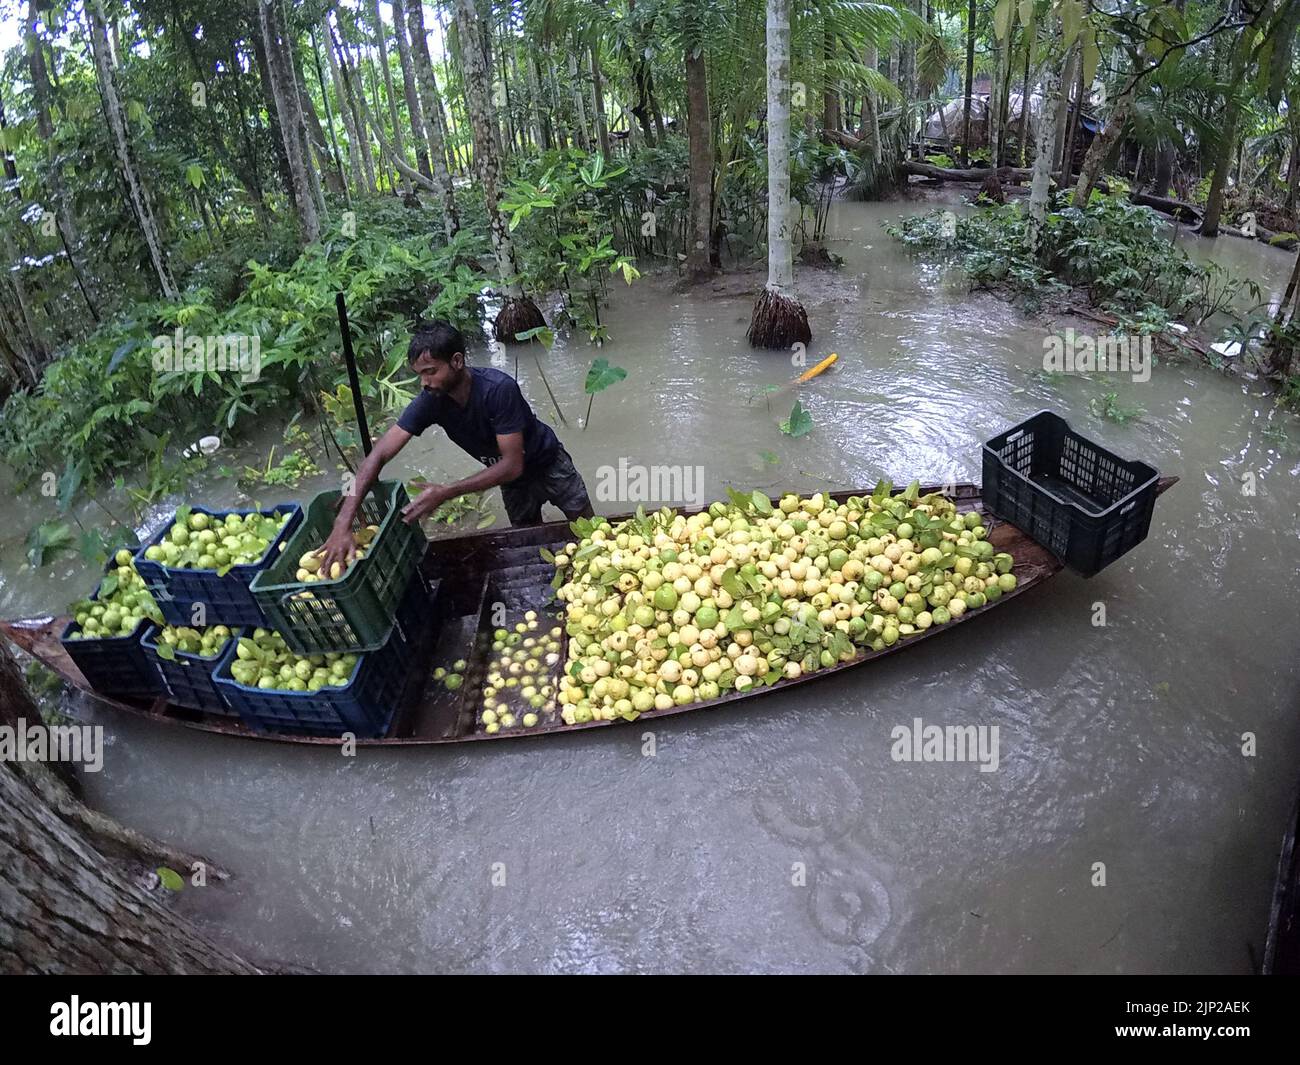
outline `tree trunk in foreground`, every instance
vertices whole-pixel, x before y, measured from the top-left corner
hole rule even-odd
[[[478,16],[473,0],[455,0],[455,11],[461,44],[464,86],[474,145],[474,171],[483,191],[500,283],[504,291],[505,301],[494,323],[495,338],[504,343],[517,343],[517,334],[546,324],[540,310],[523,292],[519,283],[517,261],[507,222],[499,208],[498,183],[500,179],[500,166],[493,132],[495,125],[483,54],[479,47]]]
[[[238,956],[210,942],[196,926],[166,908],[101,853],[79,827],[60,816],[30,774],[49,771],[42,765],[28,766],[8,761],[0,763],[0,971],[9,974],[256,974],[259,970]],[[40,719],[6,641],[0,638],[0,724],[13,727],[20,716],[30,722]]]
[[[807,343],[812,339],[806,311],[793,295],[792,227],[790,213],[790,85],[789,81],[790,43],[789,0],[767,0],[767,30],[768,226],[768,280],[754,307],[748,334],[751,346],[773,349],[788,349],[796,342]]]

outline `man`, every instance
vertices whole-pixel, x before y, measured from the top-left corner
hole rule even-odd
[[[414,437],[433,424],[442,426],[452,441],[484,464],[485,469],[451,485],[431,485],[403,510],[402,519],[411,524],[434,512],[445,500],[500,485],[507,514],[513,526],[540,523],[542,504],[550,501],[570,519],[594,515],[585,484],[551,428],[537,418],[512,377],[496,369],[466,366],[463,334],[448,323],[436,321],[419,325],[408,347],[408,361],[424,387],[358,468],[353,492],[342,499],[334,526],[324,546],[322,568],[327,571],[334,562],[346,563],[355,552],[350,530],[359,505],[388,462]]]

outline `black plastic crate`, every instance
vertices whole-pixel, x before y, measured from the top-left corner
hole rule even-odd
[[[214,675],[217,686],[246,725],[259,732],[301,735],[337,736],[350,731],[360,738],[376,738],[388,735],[399,709],[411,669],[416,666],[413,653],[427,627],[436,622],[432,604],[436,588],[429,588],[418,575],[410,583],[398,610],[397,619],[386,643],[376,651],[359,654],[347,686],[303,692],[251,688],[240,683],[230,674],[230,666],[237,653],[238,641],[232,640],[221,658]]]
[[[141,645],[142,636],[157,626],[145,618],[130,635],[92,639],[69,639],[70,635],[81,628],[74,619],[64,628],[60,638],[62,646],[93,689],[104,694],[125,695],[148,698],[166,694],[165,685],[151,655]],[[102,584],[102,578],[90,599],[98,600]],[[104,574],[117,567],[111,556]]]
[[[162,678],[171,702],[179,706],[226,716],[236,716],[236,712],[229,704],[222,689],[215,683],[214,674],[228,647],[209,658],[172,648],[172,658],[164,657],[158,649],[162,631],[155,627],[141,636],[141,645],[152,658]],[[230,642],[236,641],[244,630],[234,629]]]
[[[1015,525],[1060,558],[1064,564],[1086,577],[1092,576],[1144,540],[1148,533],[1157,491],[1158,471],[1146,462],[1126,460],[1075,432],[1063,418],[1049,411],[1044,411],[988,441],[983,447],[983,507],[994,515]]]
[[[228,514],[290,515],[290,519],[272,542],[263,557],[256,562],[232,567],[221,577],[216,570],[174,568],[145,558],[145,552],[165,538],[175,521],[174,515],[136,551],[134,565],[147,584],[167,623],[191,627],[195,622],[192,610],[195,604],[203,604],[205,625],[224,624],[228,626],[267,626],[267,619],[250,590],[254,578],[280,558],[280,545],[287,543],[302,521],[303,510],[297,503],[283,503],[276,506],[254,510],[211,510],[198,506],[191,507],[191,514],[206,514],[215,521],[223,521]]]

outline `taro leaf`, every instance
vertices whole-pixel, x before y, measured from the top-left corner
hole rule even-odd
[[[602,357],[594,360],[587,374],[584,386],[585,393],[594,394],[603,391],[611,385],[626,378],[627,372],[624,368],[610,366],[608,360]]]
[[[540,326],[515,334],[515,340],[522,342],[537,339],[548,351],[554,344],[554,333],[548,326]]]
[[[813,427],[813,419],[811,414],[803,408],[800,401],[796,400],[787,419],[781,422],[779,427],[781,432],[796,438],[802,437],[811,431]]]
[[[752,501],[754,509],[760,515],[766,516],[772,514],[773,508],[769,498],[765,496],[762,492],[755,490],[752,494]]]
[[[168,867],[160,867],[156,870],[163,887],[170,891],[181,891],[184,887],[184,880],[178,873]]]
[[[175,650],[171,645],[160,640],[157,644],[157,653],[159,658],[168,661],[175,661]]]

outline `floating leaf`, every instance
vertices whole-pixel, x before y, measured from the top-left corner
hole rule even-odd
[[[40,568],[50,555],[62,550],[71,550],[74,546],[74,538],[69,525],[47,521],[36,526],[29,531],[25,544],[28,562],[34,568]]]
[[[813,419],[811,414],[803,408],[800,401],[796,400],[788,418],[780,423],[780,431],[795,438],[803,436],[810,432],[813,427]]]

